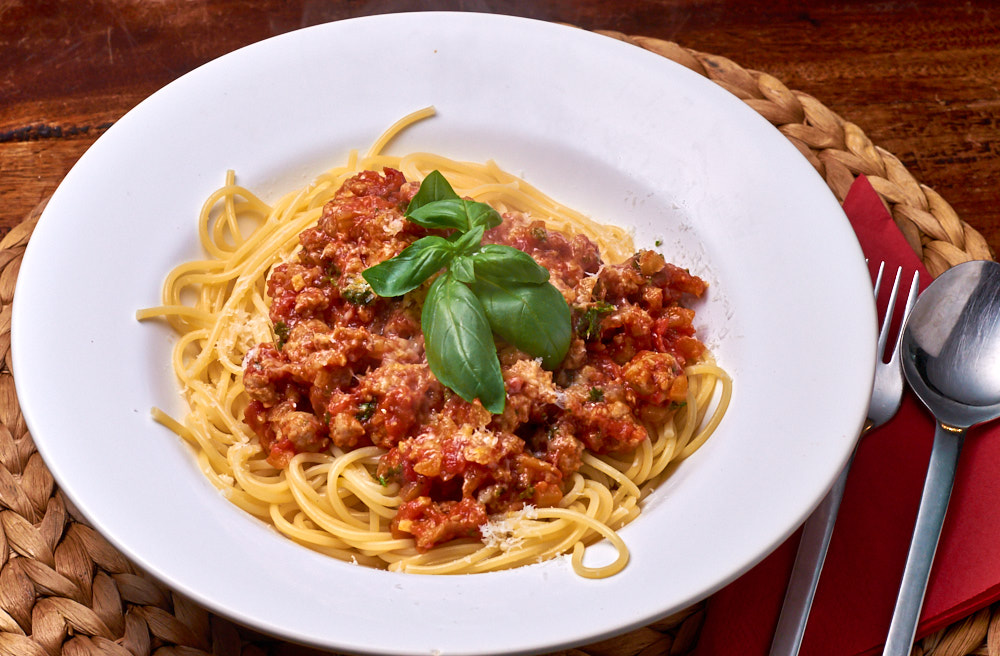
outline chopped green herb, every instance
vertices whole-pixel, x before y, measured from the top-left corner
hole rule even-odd
[[[335,283],[341,272],[335,263],[330,262],[326,267],[322,279],[329,284]]]
[[[605,302],[600,302],[582,311],[575,324],[576,334],[586,341],[590,341],[600,336],[600,329],[603,318],[614,311],[614,306]]]
[[[275,343],[278,350],[281,350],[287,341],[290,331],[289,327],[284,321],[280,321],[275,324],[273,328],[276,338]]]
[[[520,500],[528,499],[534,497],[535,493],[535,488],[532,486],[528,488],[521,491],[518,496]]]
[[[402,472],[402,465],[398,465],[388,470],[383,474],[379,474],[375,477],[382,487],[386,487],[400,476]]]
[[[368,420],[373,416],[376,409],[377,403],[376,401],[370,401],[359,403],[359,411],[355,414],[355,418],[359,421],[363,422]]]
[[[602,388],[596,387],[591,387],[589,391],[588,397],[591,402],[599,402],[604,400],[604,392]]]
[[[375,299],[376,295],[369,283],[363,277],[355,276],[346,280],[340,289],[341,296],[347,301],[355,305],[368,305]]]

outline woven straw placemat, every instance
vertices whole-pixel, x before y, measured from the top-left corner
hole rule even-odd
[[[42,209],[38,208],[0,242],[0,426],[0,656],[45,656],[95,654],[123,656],[212,654],[216,656],[299,655],[320,653],[273,640],[207,612],[135,569],[113,546],[72,511],[37,452],[20,413],[10,366],[11,303],[22,254]],[[806,93],[790,90],[771,75],[745,69],[725,58],[688,50],[672,42],[611,32],[601,32],[680,63],[727,89],[767,119],[801,151],[841,201],[857,175],[866,175],[891,212],[899,228],[934,276],[955,264],[972,259],[994,259],[986,242],[933,190],[918,182],[895,156],[874,145],[856,125],[846,121]],[[703,615],[702,604],[620,637],[566,652],[560,656],[648,656],[688,654],[696,643]],[[1000,655],[1000,607],[983,610],[918,643],[913,654],[939,656]]]

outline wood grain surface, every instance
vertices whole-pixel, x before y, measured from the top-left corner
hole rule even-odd
[[[685,47],[727,57],[746,68],[770,73],[790,87],[811,94],[846,119],[859,125],[875,143],[898,156],[918,180],[938,191],[996,250],[1000,245],[1000,206],[995,189],[1000,165],[1000,5],[992,0],[949,2],[912,1],[754,2],[739,0],[317,0],[0,0],[0,234],[19,222],[51,193],[74,162],[108,127],[149,94],[198,65],[254,41],[312,24],[389,11],[454,10],[502,13],[671,40]],[[405,44],[386,44],[381,56],[405,56]]]

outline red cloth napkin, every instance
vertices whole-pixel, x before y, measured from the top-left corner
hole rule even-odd
[[[801,649],[801,656],[845,656],[880,653],[888,630],[916,516],[932,442],[934,419],[909,389],[894,420],[872,432],[861,442],[852,467]],[[970,430],[958,467],[955,486],[931,575],[918,630],[918,638],[943,628],[1000,598],[1000,549],[995,548],[1000,537],[1000,424]],[[799,540],[798,531],[757,566],[710,598],[695,656],[755,656],[768,654]],[[920,270],[922,289],[931,280],[866,178],[861,177],[853,184],[843,206],[874,271],[881,260],[887,261],[887,284],[891,284],[897,265],[903,265],[906,294],[911,270]]]

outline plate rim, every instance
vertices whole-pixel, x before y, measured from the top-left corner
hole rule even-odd
[[[255,48],[259,47],[261,43],[277,43],[277,40],[287,39],[290,43],[301,37],[295,35],[306,31],[330,29],[330,25],[342,25],[348,22],[356,25],[365,22],[372,24],[390,20],[399,20],[398,16],[404,16],[399,14],[387,14],[385,15],[364,17],[345,21],[309,27],[298,31],[277,36],[255,44],[248,45],[205,65],[206,66],[222,66],[226,65],[226,61],[232,61],[236,58],[243,56],[239,53],[251,52]],[[420,18],[426,20],[436,16],[445,16],[449,18],[457,18],[462,21],[471,20],[469,16],[479,16],[478,20],[494,21],[495,20],[512,21],[512,23],[525,24],[543,24],[548,28],[554,26],[554,24],[548,23],[544,23],[530,19],[515,17],[498,17],[497,15],[487,14],[477,15],[470,12],[420,12]],[[183,80],[190,79],[189,76],[198,74],[198,71],[204,68],[204,66],[183,76],[160,91],[156,92],[149,98],[138,105],[123,118],[123,121],[130,116],[140,116],[147,106],[147,103],[154,103],[165,93],[171,93],[170,89],[176,89],[178,84],[187,84]],[[195,598],[201,603],[211,608],[215,612],[228,617],[237,621],[241,621],[242,617],[238,614],[233,616],[227,614],[227,609],[219,606],[210,599],[198,594],[196,590],[181,590],[186,594]],[[22,336],[28,334],[25,328],[18,329],[12,328],[12,349],[15,354],[15,377],[17,377],[18,368],[16,362],[21,359],[18,355],[23,353],[24,346],[26,342],[22,342]],[[557,643],[547,644],[529,645],[523,644],[519,647],[514,647],[515,651],[523,649],[534,650],[538,648],[548,649],[573,644],[580,644],[580,641],[573,639],[568,642],[563,641]],[[713,592],[723,585],[751,567],[756,562],[767,553],[760,553],[758,558],[752,562],[746,562],[743,567],[736,571],[731,572],[729,577],[723,580],[717,581],[715,587],[709,592]],[[38,415],[38,411],[33,408],[30,410],[27,409],[32,406],[33,400],[29,400],[23,406],[25,410],[25,418],[30,428],[38,421],[35,419]],[[142,558],[136,559],[128,545],[119,545],[113,536],[107,536],[115,545],[127,555],[133,563],[142,563]],[[24,316],[22,312],[25,302],[18,303],[18,296],[15,294],[14,322],[15,326],[22,326],[20,318]],[[353,645],[347,647],[354,651],[364,651],[367,653],[418,653],[405,650],[400,651],[385,651],[379,648],[375,651],[367,651],[363,645]],[[50,454],[48,451],[51,447],[44,436],[38,442],[39,451],[43,453],[43,458],[48,462]],[[35,257],[32,247],[32,242],[30,240],[25,256],[25,262],[29,262],[29,268],[34,265],[31,263]],[[70,183],[71,185],[76,178],[74,172],[78,166],[86,167],[85,160],[88,154],[85,154],[71,172],[67,175],[67,179],[74,176]],[[288,639],[294,640],[303,636],[298,636],[282,635],[282,627],[271,627],[267,632],[274,632],[279,635]],[[46,220],[49,215],[45,212],[39,222],[39,226],[44,230],[48,229],[49,222]],[[319,646],[325,646],[337,648],[344,648],[343,645],[312,642],[308,640],[305,642]],[[112,126],[98,141],[104,140],[107,135],[117,134],[116,126]],[[646,624],[648,618],[637,619],[629,628]],[[670,61],[652,53],[646,53],[651,57],[655,57],[659,61],[665,63]],[[643,52],[634,46],[627,44],[621,43],[622,48],[631,48],[636,50],[636,54]],[[775,546],[788,535],[781,536],[776,536],[772,546]],[[61,198],[56,201],[54,213],[60,208]],[[171,587],[174,587],[174,582],[168,578],[164,583]],[[64,190],[62,183],[53,198],[55,200],[57,195]],[[596,639],[601,636],[590,635],[585,637],[585,640]],[[71,500],[75,500],[72,495],[72,491],[64,488]],[[607,38],[587,32],[580,32],[584,34],[590,34],[599,38]],[[459,649],[461,653],[476,653],[473,651],[466,651]],[[52,471],[58,482],[59,476],[56,471]],[[846,461],[848,451],[844,449],[844,457]],[[863,417],[857,416],[859,425]],[[793,526],[789,528],[789,533],[795,528]],[[608,43],[616,43],[609,39]],[[835,468],[831,467],[831,471],[835,472]],[[406,14],[405,16],[414,16],[412,14]],[[130,121],[139,119],[129,118]],[[260,626],[257,622],[254,626]],[[398,18],[387,18],[394,16]],[[874,343],[874,339],[872,339],[872,346]],[[874,363],[872,363],[872,370],[874,367]],[[63,488],[62,483],[59,487]],[[154,572],[157,568],[153,568]],[[675,66],[680,67],[670,62]],[[89,504],[82,504],[86,506]]]

